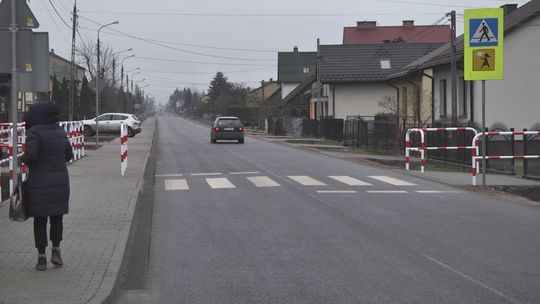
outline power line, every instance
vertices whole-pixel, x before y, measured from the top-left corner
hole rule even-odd
[[[274,53],[280,52],[277,50],[269,50],[253,49],[239,48],[221,47],[204,45],[196,44],[183,43],[174,41],[159,40],[148,38],[138,37],[152,42],[171,44],[185,46],[202,48],[222,50],[242,51],[249,52]],[[126,37],[126,35],[120,34],[116,34],[106,31],[103,32],[114,36],[119,36]],[[87,30],[91,30],[93,29],[86,28],[82,28]]]
[[[186,53],[202,56],[217,58],[234,60],[247,61],[271,61],[275,62],[275,59],[264,59],[244,58],[224,56],[215,55],[197,52],[178,48],[170,46],[165,44],[152,41],[148,39],[132,35],[115,29],[110,28],[108,29],[121,34],[120,36],[124,36],[130,38],[148,43],[162,47]],[[101,24],[86,17],[80,15],[80,17],[89,21],[97,25],[101,25]],[[112,34],[108,31],[104,33]]]
[[[99,14],[122,15],[154,16],[184,16],[207,17],[312,17],[316,18],[325,17],[358,17],[358,14],[259,14],[255,13],[249,14],[227,13],[186,13],[164,12],[136,12],[114,11],[86,11],[85,14]],[[387,16],[402,15],[402,13],[365,13],[370,15]],[[434,12],[432,13],[417,13],[414,15],[437,15],[441,12]]]
[[[243,63],[224,63],[214,62],[192,61],[180,60],[159,58],[137,56],[132,59],[137,59],[155,61],[171,62],[186,63],[202,64],[217,65],[238,66],[249,66],[274,67],[274,65],[263,65],[259,64]]]
[[[180,74],[197,75],[201,75],[214,74],[218,71],[206,72],[188,72],[174,71],[170,71],[150,70],[144,69],[144,72],[164,73],[165,74]],[[264,69],[275,68],[273,67],[260,67],[256,68],[242,70],[228,71],[222,71],[222,73],[226,73],[230,74],[237,73],[241,73],[255,71]]]
[[[447,16],[445,15],[439,19],[421,31],[411,37],[405,39],[405,41],[412,42],[416,40],[417,39],[421,38],[427,34],[429,29],[430,30],[432,29],[436,26],[439,26],[441,22],[447,18]]]
[[[60,33],[64,33],[63,32],[60,28],[60,27],[56,21],[56,19],[51,12],[47,6],[47,5],[44,4],[38,1],[39,4],[42,5],[42,6],[49,15],[54,25],[57,29],[59,31],[55,32],[52,32],[52,34],[56,35],[62,38],[65,42],[70,43],[68,39]]]
[[[49,2],[56,13],[57,15],[64,24],[65,25],[70,29],[72,29],[70,25],[65,21],[59,13],[55,6],[51,0],[49,0]]]

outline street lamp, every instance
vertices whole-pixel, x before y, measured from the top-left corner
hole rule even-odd
[[[121,90],[123,95],[123,85],[124,71],[124,67],[123,65],[125,60],[126,60],[130,58],[135,57],[135,54],[132,54],[122,59],[121,64]],[[127,105],[125,105],[124,108],[124,112],[127,112]],[[127,104],[127,101],[126,102]]]
[[[100,67],[100,38],[99,40],[100,31],[104,28],[110,26],[110,25],[119,24],[119,21],[116,21],[109,23],[100,27],[97,32],[97,49],[96,82],[96,150],[99,146],[99,138],[98,119],[97,121],[99,114],[99,89]]]
[[[113,74],[113,88],[115,88],[115,84],[116,68],[116,55],[127,52],[134,50],[131,48],[130,48],[122,51],[113,52],[112,55]]]
[[[133,77],[141,73],[140,69],[138,68],[136,68],[140,70],[133,74],[132,73],[131,82],[132,86],[131,91],[132,94],[133,92]],[[129,92],[129,76],[126,72],[126,92]],[[128,106],[129,104],[129,94],[127,94],[126,101],[126,107],[129,108]],[[126,112],[128,112],[127,110]]]
[[[121,51],[115,52],[112,53],[113,56],[119,54],[126,52],[132,51],[134,49],[130,48],[129,49]]]

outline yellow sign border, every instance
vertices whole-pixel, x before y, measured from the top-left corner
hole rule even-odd
[[[504,76],[503,66],[504,68],[504,53],[503,49],[504,41],[504,9],[500,8],[488,8],[484,9],[466,9],[464,12],[465,17],[464,38],[464,80],[502,80]],[[480,18],[498,18],[498,46],[486,46],[470,47],[470,19],[477,19]],[[493,49],[497,55],[495,59],[495,71],[473,71],[473,59],[472,57],[473,51],[478,49]]]

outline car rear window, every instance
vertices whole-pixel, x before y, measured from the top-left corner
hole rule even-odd
[[[237,127],[241,127],[242,125],[241,121],[238,119],[221,119],[217,121],[217,126],[226,126]]]

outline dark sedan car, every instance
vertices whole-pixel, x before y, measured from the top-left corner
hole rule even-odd
[[[238,117],[226,116],[218,117],[214,122],[211,129],[211,143],[215,143],[219,140],[236,140],[240,143],[244,143],[244,130],[243,125],[241,121]]]

